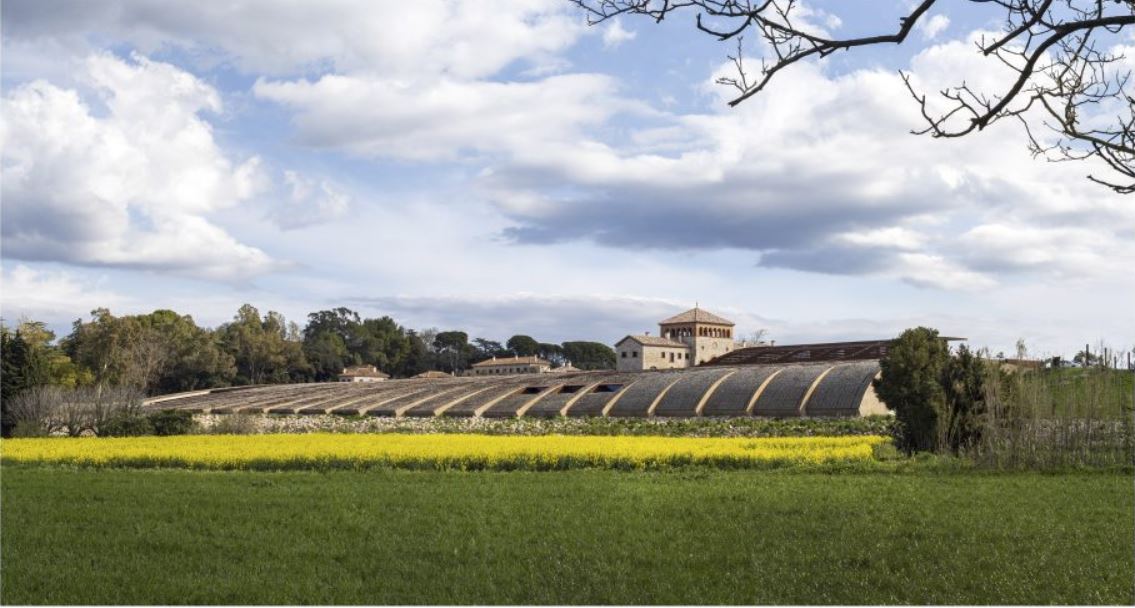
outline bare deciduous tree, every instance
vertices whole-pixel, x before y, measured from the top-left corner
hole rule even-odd
[[[8,414],[18,433],[50,435],[64,429],[64,423],[59,414],[60,407],[64,400],[66,389],[57,386],[41,385],[28,388],[15,396],[9,406]]]
[[[141,416],[143,393],[139,388],[127,386],[117,387],[84,387],[73,389],[47,385],[31,387],[15,397],[11,406],[10,415],[14,423],[25,427],[25,432],[40,433],[48,435],[64,431],[71,436],[78,436],[86,432],[98,434],[107,422],[117,416]]]
[[[977,91],[965,82],[940,91],[931,101],[913,85],[909,74],[901,74],[925,119],[925,127],[914,132],[940,138],[963,137],[1006,118],[1022,122],[1032,154],[1056,161],[1100,159],[1112,170],[1107,176],[1088,175],[1089,179],[1124,194],[1135,192],[1135,96],[1131,89],[1130,71],[1118,49],[1131,41],[1120,38],[1121,30],[1135,23],[1135,0],[964,0],[970,4],[1001,7],[1005,15],[1000,33],[977,42],[978,53],[999,59],[1011,74],[998,92]],[[831,35],[807,22],[808,12],[798,0],[570,0],[586,11],[592,24],[623,15],[641,15],[659,21],[682,10],[696,11],[695,28],[721,41],[738,39],[738,53],[731,57],[738,74],[717,81],[736,88],[739,94],[729,103],[733,107],[763,90],[778,73],[799,61],[863,47],[903,43],[939,0],[920,0],[893,25],[876,34],[843,38]],[[741,35],[755,31],[767,44],[768,50],[757,74],[748,73],[741,51]],[[856,10],[877,10],[872,1],[857,5]]]

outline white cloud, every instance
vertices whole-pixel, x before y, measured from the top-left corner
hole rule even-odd
[[[315,180],[304,176],[295,171],[284,171],[284,180],[290,192],[272,206],[270,213],[271,220],[283,229],[289,230],[307,227],[336,220],[346,215],[351,208],[351,197],[328,180]]]
[[[632,106],[614,97],[614,79],[593,73],[553,76],[537,82],[503,82],[443,80],[428,82],[415,82],[357,76],[327,75],[316,81],[258,81],[254,87],[255,95],[290,107],[297,113],[293,119],[300,142],[314,147],[340,149],[359,156],[421,160],[453,160],[473,154],[529,150],[553,141],[572,141],[580,137],[582,127],[599,125],[618,109]]]
[[[624,43],[635,39],[638,33],[624,29],[621,22],[618,18],[614,19],[604,28],[602,38],[604,48],[609,49],[613,49],[618,47]]]
[[[95,308],[116,306],[129,302],[128,298],[108,290],[101,285],[102,280],[85,277],[70,272],[51,270],[38,270],[22,264],[0,269],[0,305],[5,322],[12,323],[25,316],[34,320],[67,320],[82,316]]]
[[[76,89],[64,89],[40,80],[16,87],[3,99],[3,254],[12,258],[173,271],[188,275],[233,280],[268,271],[275,264],[263,251],[241,244],[206,218],[208,214],[247,200],[262,186],[257,157],[234,163],[217,146],[210,126],[198,114],[221,111],[220,97],[212,87],[174,66],[135,56],[128,62],[103,53],[87,59],[82,77],[97,95],[97,106],[84,101]]]
[[[1091,276],[1115,276],[1130,272],[1135,266],[1135,248],[1131,240],[1135,226],[1129,228],[1128,233],[1107,231],[1088,227],[1016,224],[995,222],[977,226],[959,236],[958,246],[967,262],[976,267],[984,267],[996,271],[1038,271],[1055,277],[1072,278]]]
[[[536,146],[481,176],[481,186],[517,224],[506,233],[525,244],[587,239],[610,247],[699,250],[731,247],[760,253],[761,265],[826,273],[890,277],[917,285],[948,289],[988,289],[1016,273],[1105,274],[1115,267],[1106,260],[1130,260],[1135,211],[1114,194],[1082,179],[1091,164],[1048,164],[1030,157],[1018,126],[1007,122],[960,140],[933,140],[908,134],[922,120],[897,74],[866,69],[830,77],[812,64],[801,64],[779,76],[772,90],[720,114],[679,116],[671,129],[651,129],[649,138],[630,138],[635,144],[647,141],[656,152],[586,140],[560,146]],[[994,62],[974,56],[973,46],[955,41],[929,49],[911,60],[919,84],[971,82],[988,90],[1004,83]],[[1061,249],[1059,263],[1043,264],[1020,258],[1019,248],[1000,245],[1020,238],[997,239],[999,226],[1014,226]],[[1093,232],[1094,256],[1081,251]],[[569,192],[542,185],[572,183]],[[1072,231],[1064,235],[1047,227],[1056,224]]]
[[[950,21],[946,15],[940,14],[936,14],[927,19],[919,20],[917,27],[921,33],[924,40],[932,40],[948,28]]]
[[[877,247],[885,247],[906,250],[915,250],[924,246],[926,242],[926,236],[908,228],[897,226],[872,229],[858,232],[850,232],[834,236],[833,240],[842,241],[851,245]]]
[[[329,68],[341,72],[370,73],[396,78],[429,78],[439,75],[465,79],[490,75],[518,60],[560,51],[571,45],[585,30],[584,20],[573,8],[558,0],[479,0],[470,3],[445,0],[416,0],[412,2],[359,2],[355,0],[323,0],[319,2],[280,2],[276,0],[253,0],[234,2],[171,3],[163,0],[61,0],[54,2],[5,2],[5,38],[48,40],[84,38],[93,32],[133,45],[146,54],[172,47],[186,50],[198,62],[229,62],[247,73],[294,74]]]

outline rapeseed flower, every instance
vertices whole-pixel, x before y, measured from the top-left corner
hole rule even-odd
[[[789,464],[823,464],[871,461],[874,457],[874,447],[886,441],[880,436],[752,438],[706,438],[639,436],[575,436],[559,435],[525,436],[458,434],[312,434],[248,435],[194,435],[169,437],[9,439],[0,444],[0,457],[4,463],[40,463],[103,467],[162,467],[231,470],[262,470],[391,467],[426,469],[552,470],[574,468],[610,468],[649,469],[689,465],[706,465],[730,468],[768,467]]]

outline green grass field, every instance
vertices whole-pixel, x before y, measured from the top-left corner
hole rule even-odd
[[[380,470],[365,472],[203,472],[160,470],[91,470],[32,466],[4,466],[2,473],[2,601],[6,604],[36,603],[383,604],[827,603],[1128,604],[1135,602],[1133,551],[1135,499],[1129,474],[866,473],[831,475],[793,472],[690,469],[666,472],[598,471],[475,473]]]

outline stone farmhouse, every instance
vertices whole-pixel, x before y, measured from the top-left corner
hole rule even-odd
[[[377,382],[386,380],[391,376],[379,370],[374,365],[346,367],[338,378],[340,382]]]
[[[659,322],[659,336],[641,335],[628,335],[615,344],[617,371],[638,371],[689,368],[709,361],[733,351],[736,347],[734,340],[734,322],[702,309],[697,307]]]

